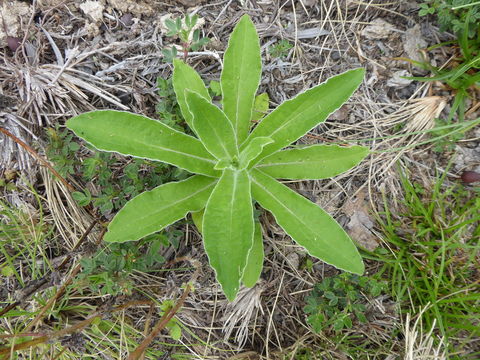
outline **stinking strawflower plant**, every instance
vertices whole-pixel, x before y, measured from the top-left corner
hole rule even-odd
[[[222,109],[212,104],[208,91],[199,75],[181,60],[174,60],[173,86],[184,118],[197,137],[190,136],[169,127],[156,120],[123,111],[95,111],[79,115],[69,120],[66,125],[79,136],[100,150],[113,152],[168,163],[196,174],[183,181],[168,183],[134,197],[119,211],[110,223],[104,239],[109,242],[135,241],[160,230],[191,213],[197,214],[204,209],[201,225],[205,249],[218,281],[229,300],[234,300],[241,284],[252,287],[260,276],[263,260],[261,226],[254,221],[253,200],[273,214],[279,225],[311,255],[345,271],[362,274],[364,270],[363,262],[353,242],[333,218],[318,206],[281,183],[276,178],[297,180],[329,178],[345,171],[357,164],[367,155],[369,149],[359,146],[346,147],[323,145],[285,148],[323,121],[346,101],[360,84],[364,76],[364,69],[355,69],[336,76],[282,104],[272,111],[251,131],[252,110],[261,75],[261,63],[259,39],[251,19],[245,15],[235,27],[224,56],[224,65],[221,76]]]

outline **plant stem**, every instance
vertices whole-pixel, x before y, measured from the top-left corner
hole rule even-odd
[[[0,132],[11,138],[13,141],[22,147],[51,171],[69,190],[71,192],[75,191],[76,189],[64,178],[45,160],[34,150],[28,145],[17,137],[4,128],[0,127]]]
[[[168,323],[179,310],[185,301],[188,295],[192,289],[192,287],[189,282],[186,286],[182,295],[173,308],[166,311],[157,324],[151,332],[133,352],[128,356],[127,360],[139,360],[143,355],[146,349],[158,334]],[[190,280],[191,282],[195,280],[199,274],[200,266],[200,262],[189,257],[185,256],[173,260],[168,264],[171,264],[183,261],[189,261],[196,269]]]

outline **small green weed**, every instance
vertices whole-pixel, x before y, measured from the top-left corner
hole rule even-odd
[[[189,51],[197,51],[209,42],[209,39],[200,35],[200,29],[196,28],[198,20],[198,15],[191,15],[187,14],[184,18],[168,19],[165,21],[165,25],[169,30],[166,36],[172,37],[176,36],[180,39],[184,60],[186,59]],[[164,61],[171,63],[177,56],[177,47],[173,46],[169,49],[163,49],[162,52],[164,56]]]
[[[459,121],[463,121],[466,113],[465,104],[469,97],[475,99],[472,92],[479,88],[480,76],[478,70],[480,66],[480,26],[478,25],[480,17],[480,3],[467,0],[432,0],[423,2],[420,6],[419,16],[424,16],[430,14],[436,14],[442,31],[451,31],[457,36],[455,41],[443,43],[431,47],[426,51],[441,47],[449,46],[453,55],[448,64],[443,68],[432,66],[428,60],[422,62],[406,59],[419,68],[431,71],[434,76],[430,77],[410,77],[409,79],[426,82],[433,81],[442,81],[454,94],[454,98],[449,116],[446,120],[447,125],[451,123],[456,113]]]
[[[425,16],[429,14],[436,15],[439,22],[441,31],[453,31],[453,33],[457,33],[462,32],[466,25],[469,29],[468,37],[473,39],[476,35],[476,27],[480,19],[479,2],[475,3],[471,0],[428,0],[420,4],[419,16]]]
[[[274,58],[286,58],[288,55],[289,51],[293,46],[290,42],[284,39],[282,39],[275,44],[270,47],[269,50],[269,54]]]
[[[161,100],[156,106],[156,111],[159,117],[160,121],[169,126],[177,130],[181,131],[185,131],[187,127],[185,122],[182,117],[180,108],[177,101],[173,86],[172,79],[166,79],[159,77],[157,79],[157,89],[158,94],[161,98]]]
[[[332,328],[334,332],[338,332],[346,328],[352,328],[354,319],[366,324],[367,320],[365,314],[366,308],[364,304],[364,294],[368,296],[375,297],[379,296],[386,288],[385,283],[376,280],[372,278],[345,273],[336,276],[326,278],[321,282],[316,284],[313,290],[306,298],[307,304],[303,309],[308,316],[307,321],[316,333]]]
[[[460,140],[464,138],[464,131],[458,131],[454,132],[449,128],[445,127],[452,124],[448,123],[446,119],[435,119],[436,127],[435,129],[432,129],[431,136],[436,139],[433,143],[433,150],[440,153],[446,151],[451,151],[455,149],[456,143]]]
[[[55,128],[47,128],[47,134],[49,142],[49,146],[46,149],[47,158],[53,163],[56,170],[64,177],[75,174],[75,167],[78,163],[75,157],[76,152],[80,149],[79,144],[73,140],[73,135],[65,129],[61,129],[57,124]]]
[[[47,275],[52,269],[49,258],[56,255],[56,245],[50,241],[53,234],[53,228],[45,218],[42,205],[41,199],[37,192],[32,188],[20,190],[25,192],[29,191],[34,197],[38,210],[35,214],[31,209],[19,209],[9,203],[5,200],[0,199],[0,271],[2,276],[16,280],[21,288],[27,281],[41,279]],[[19,188],[12,191],[18,192]]]
[[[168,245],[164,234],[155,234],[141,241],[137,244],[132,243],[114,244],[109,244],[108,248],[99,251],[93,256],[89,258],[84,258],[81,262],[83,270],[79,278],[81,280],[86,280],[93,291],[106,295],[130,294],[133,288],[133,283],[131,279],[131,274],[135,271],[148,272],[158,265],[164,263],[164,258],[160,255],[160,251],[163,245]]]
[[[480,248],[478,244],[480,237],[480,188],[467,189],[460,185],[445,185],[445,176],[440,176],[430,189],[409,181],[406,176],[402,176],[404,195],[402,214],[395,215],[388,207],[385,198],[385,210],[379,220],[384,232],[385,239],[391,251],[377,249],[378,260],[385,262],[379,273],[389,279],[390,291],[396,297],[403,308],[407,307],[410,312],[426,308],[423,316],[426,330],[430,329],[435,320],[441,333],[448,341],[452,354],[450,359],[470,359],[478,358],[479,350],[467,350],[473,340],[480,341],[480,316],[478,312],[480,305],[480,275],[477,267],[480,256]]]
[[[178,248],[183,232],[179,230],[170,230],[172,231],[158,233],[150,235],[144,238],[137,243],[130,242],[124,243],[112,243],[92,256],[81,260],[83,270],[79,277],[81,282],[87,282],[91,289],[104,295],[109,295],[130,294],[133,288],[133,281],[131,276],[135,272],[142,272],[146,273],[158,270],[158,266],[164,263],[164,259],[160,252],[164,247],[172,246],[176,249]]]
[[[126,163],[114,155],[93,150],[80,160],[74,154],[80,149],[80,145],[73,140],[71,134],[58,127],[55,129],[51,128],[46,131],[49,137],[49,145],[47,149],[47,157],[53,162],[56,169],[62,176],[81,174],[81,178],[87,183],[93,181],[97,182],[99,193],[93,194],[87,189],[83,192],[75,192],[71,194],[81,207],[93,204],[103,215],[117,210],[124,206],[127,201],[142,192],[153,188],[173,179],[180,180],[186,177],[186,173],[168,165],[146,160],[132,159]]]
[[[342,173],[364,159],[368,154],[368,148],[360,146],[342,147],[338,146],[316,145],[280,151],[320,123],[351,96],[363,80],[365,71],[361,68],[342,73],[280,105],[270,113],[250,132],[256,94],[261,78],[261,49],[255,26],[247,14],[235,26],[225,53],[221,81],[223,111],[212,102],[208,90],[198,73],[182,61],[174,59],[173,85],[184,119],[199,138],[180,132],[158,121],[132,113],[103,110],[80,115],[69,120],[66,125],[78,135],[99,149],[173,164],[196,175],[182,181],[165,184],[132,199],[120,210],[109,224],[104,240],[108,242],[120,242],[135,241],[160,230],[183,218],[189,213],[205,210],[202,225],[204,246],[222,289],[231,302],[235,298],[241,283],[252,287],[260,276],[263,264],[262,228],[254,222],[252,198],[274,215],[278,222],[295,241],[307,249],[310,254],[346,271],[362,274],[365,267],[355,245],[338,223],[322,209],[275,179],[323,179]],[[260,102],[268,108],[268,97],[262,97]]]
[[[12,190],[21,193],[29,191],[35,200],[35,208],[20,209],[8,203],[3,197],[9,190],[3,188],[0,197],[0,273],[4,284],[16,284],[14,290],[18,293],[23,290],[27,297],[20,300],[28,300],[0,317],[0,332],[5,336],[24,333],[27,326],[58,291],[58,287],[50,285],[55,276],[68,276],[56,271],[51,259],[63,254],[60,244],[55,242],[55,229],[45,215],[42,205],[43,199],[33,188],[19,188]],[[86,270],[66,289],[64,294],[46,311],[41,330],[34,330],[29,333],[49,334],[66,329],[82,320],[90,317],[99,310],[99,297],[109,293],[115,295],[128,293],[134,287],[127,275],[136,272],[151,272],[164,261],[160,254],[161,246],[178,245],[180,231],[169,231],[141,241],[138,248],[138,243],[114,244],[93,259],[81,261]],[[75,333],[60,337],[31,348],[17,351],[11,350],[11,359],[53,359],[68,360],[97,358],[99,353],[109,358],[125,358],[138,344],[138,340],[144,336],[141,329],[136,328],[132,319],[125,313],[107,313],[108,315],[94,320],[89,326]],[[146,349],[145,359],[157,359],[168,354],[167,349],[176,350],[176,346],[162,341],[160,349]],[[166,326],[172,340],[178,340],[182,333],[181,323],[174,317]],[[19,343],[36,339],[39,337],[20,336],[10,339],[6,337],[0,341],[2,350]],[[5,286],[0,292],[2,297],[1,306],[3,308],[15,301]],[[160,316],[173,306],[170,300],[158,304]],[[46,279],[45,287],[38,287],[33,294],[28,293],[41,279]],[[101,269],[109,275],[102,278]],[[181,358],[173,354],[171,358]]]

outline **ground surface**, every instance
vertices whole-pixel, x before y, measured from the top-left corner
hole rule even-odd
[[[5,45],[7,35],[18,37],[25,44],[15,54],[6,46],[0,52],[0,125],[33,147],[44,158],[48,147],[47,129],[62,125],[71,116],[93,109],[122,109],[157,118],[156,105],[164,100],[157,92],[157,78],[171,78],[172,65],[163,61],[162,50],[179,40],[167,36],[163,24],[164,16],[179,17],[186,13],[197,13],[203,21],[202,34],[211,40],[205,47],[188,55],[188,63],[200,73],[207,84],[212,80],[219,80],[222,56],[234,25],[243,14],[248,13],[256,25],[262,47],[263,75],[259,91],[268,93],[272,107],[348,68],[364,67],[367,71],[364,83],[351,99],[322,125],[303,138],[300,143],[366,144],[372,148],[372,155],[355,169],[332,180],[300,182],[290,185],[332,214],[363,247],[371,251],[382,245],[382,236],[373,213],[384,210],[385,201],[395,211],[400,209],[401,181],[398,171],[398,162],[409,168],[413,178],[429,188],[439,174],[447,173],[447,185],[456,181],[461,171],[480,169],[480,129],[472,129],[464,141],[442,153],[433,153],[431,144],[416,146],[429,138],[423,131],[433,127],[435,117],[448,113],[451,94],[440,86],[404,80],[400,76],[425,75],[400,57],[419,59],[417,50],[449,38],[424,18],[418,19],[416,1],[362,2],[348,0],[316,1],[237,0],[210,2],[192,0],[135,2],[111,0],[92,2],[43,0],[35,2],[3,1],[1,10],[6,27],[0,31],[0,45]],[[151,347],[164,353],[163,357],[147,354],[146,358],[245,358],[306,358],[345,359],[353,358],[401,359],[407,352],[405,318],[395,298],[385,293],[376,297],[365,297],[367,324],[358,322],[341,338],[327,331],[315,334],[306,322],[305,297],[316,283],[338,271],[310,257],[290,240],[269,214],[260,214],[264,231],[266,258],[261,282],[254,289],[243,289],[236,303],[228,304],[215,280],[206,258],[199,235],[192,224],[184,222],[175,227],[181,234],[178,248],[162,248],[166,262],[184,256],[201,262],[201,270],[192,293],[177,316],[183,328],[181,341],[173,341],[167,333],[162,333]],[[31,261],[53,265],[72,255],[59,273],[46,268],[43,275],[49,278],[55,273],[65,282],[78,262],[104,246],[97,243],[102,228],[97,225],[78,249],[75,245],[91,223],[95,208],[83,209],[71,199],[65,186],[39,165],[38,160],[5,136],[0,138],[0,175],[15,187],[2,187],[2,201],[26,210],[37,223],[41,221],[54,228]],[[161,271],[161,265],[152,272],[132,272],[130,279],[134,284],[129,294],[111,298],[81,282],[69,289],[63,305],[36,324],[38,332],[56,329],[82,320],[107,300],[117,305],[136,299],[152,298],[161,301],[180,296],[182,284],[192,277],[193,268],[178,268],[173,271]],[[148,305],[139,305],[113,315],[112,323],[118,325],[106,336],[85,334],[84,355],[75,355],[68,350],[60,354],[61,358],[122,358],[141,341],[146,319],[156,321]],[[25,297],[17,309],[34,312],[56,293],[59,285],[51,281],[35,295],[21,289],[39,278],[28,270],[28,261],[18,269],[21,281],[11,276],[3,276],[2,299],[3,307],[17,299],[19,293]],[[22,354],[20,358],[52,358],[64,348],[58,341],[56,346]],[[94,179],[88,183],[75,171],[66,180],[77,186],[89,188],[93,194],[100,191]],[[16,328],[23,329],[28,320],[7,318],[2,323],[2,332]],[[285,39],[293,46],[278,54],[270,50]],[[367,274],[374,274],[380,267],[377,262],[367,260]],[[442,63],[446,55],[440,51],[429,55],[432,62]],[[478,337],[473,337],[465,354],[478,348]],[[92,152],[82,145],[78,157],[86,156]],[[119,158],[116,164],[120,169],[131,160]],[[113,210],[102,213],[106,221],[115,214]],[[351,354],[354,347],[364,347],[356,356]],[[3,257],[15,258],[15,249]],[[478,117],[478,113],[470,113],[469,120]],[[129,331],[123,330],[121,323],[128,324]],[[445,170],[451,158],[454,164]],[[39,203],[43,216],[39,220]]]

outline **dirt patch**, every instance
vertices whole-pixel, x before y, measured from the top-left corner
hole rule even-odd
[[[30,18],[32,14],[32,7],[26,3],[18,1],[3,1],[0,10],[0,21],[2,22],[2,26],[0,28],[0,46],[3,47],[7,46],[7,36],[15,37],[19,37],[23,36],[22,29],[24,29]]]

